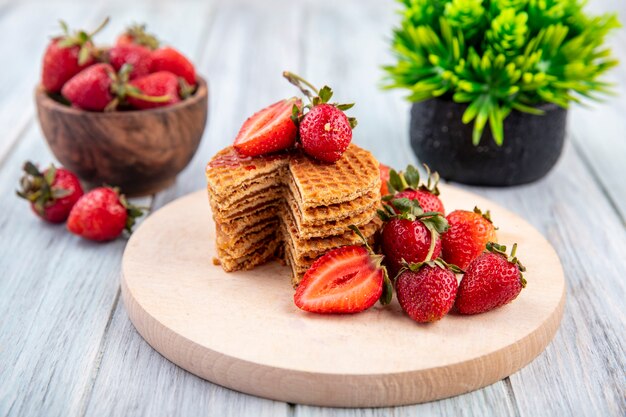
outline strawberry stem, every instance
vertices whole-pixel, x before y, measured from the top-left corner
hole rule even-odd
[[[433,228],[431,229],[430,230],[430,236],[431,240],[429,248],[429,250],[425,259],[425,262],[428,262],[432,260],[432,258],[436,244],[436,239],[438,234],[436,230]]]
[[[90,39],[92,37],[99,32],[109,23],[110,19],[111,18],[107,16],[104,20],[105,21],[101,22],[99,26],[89,34]]]
[[[301,85],[303,84],[310,88],[316,96],[319,95],[319,90],[309,82],[303,78],[299,76],[288,71],[283,71],[283,76],[292,84],[299,88],[302,92],[304,94],[310,99],[312,99],[313,95],[310,91]]]

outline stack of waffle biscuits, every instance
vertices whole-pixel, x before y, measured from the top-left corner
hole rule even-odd
[[[240,158],[234,149],[229,147],[217,153],[207,166],[208,193],[216,226],[218,258],[225,271],[250,269],[277,256],[283,258],[292,270],[293,284],[297,285],[306,271],[315,260],[329,250],[350,244],[362,244],[361,239],[349,229],[350,224],[358,226],[365,238],[371,242],[380,225],[376,212],[380,205],[380,180],[378,162],[370,153],[351,143],[340,160],[332,164],[322,164],[299,152],[268,157]]]

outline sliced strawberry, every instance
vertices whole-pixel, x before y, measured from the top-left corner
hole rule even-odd
[[[304,276],[294,295],[295,304],[302,310],[318,313],[356,313],[367,309],[374,305],[382,296],[385,271],[381,264],[382,257],[371,254],[364,246],[345,246],[330,251],[316,260]]]
[[[277,102],[253,115],[244,122],[234,142],[234,148],[240,153],[247,156],[256,156],[278,151],[292,147],[295,143],[297,132],[297,128],[291,117],[293,113],[293,106],[302,107],[302,103],[300,99],[292,98]]]

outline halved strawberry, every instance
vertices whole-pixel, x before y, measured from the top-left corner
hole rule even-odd
[[[358,246],[345,246],[330,251],[315,261],[304,276],[298,287],[294,296],[295,304],[302,310],[318,313],[356,313],[367,309],[374,305],[383,293],[383,286],[387,281],[385,277],[387,271],[381,266],[382,256],[372,254],[366,247]]]
[[[295,143],[297,132],[297,128],[292,119],[294,105],[300,109],[303,106],[301,100],[297,98],[291,98],[277,102],[266,108],[259,111],[246,120],[242,126],[234,142],[234,148],[241,154],[248,156],[256,156],[274,152],[292,147]]]

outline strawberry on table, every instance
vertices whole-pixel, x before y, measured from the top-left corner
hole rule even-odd
[[[182,78],[191,86],[195,86],[197,82],[196,77],[195,67],[185,56],[175,49],[171,47],[164,47],[152,51],[152,61],[150,69],[150,72],[168,71]]]
[[[118,37],[116,43],[118,45],[126,45],[131,44],[140,45],[145,47],[151,50],[156,50],[159,46],[159,42],[157,38],[152,34],[146,32],[146,24],[135,24],[128,27],[125,32]]]
[[[393,277],[399,272],[405,262],[416,263],[439,257],[441,250],[441,243],[440,234],[447,230],[448,225],[444,217],[436,212],[424,212],[417,201],[404,198],[391,200],[390,205],[384,205],[384,210],[379,210],[379,215],[385,222],[382,231],[382,250],[385,257],[385,263]]]
[[[406,264],[396,279],[396,294],[401,307],[415,322],[424,323],[433,322],[439,320],[449,312],[454,304],[458,286],[455,274],[462,271],[455,266],[446,264],[442,259],[418,263]]]
[[[314,262],[304,276],[298,287],[294,296],[294,302],[302,310],[317,313],[355,313],[363,311],[371,307],[379,300],[384,304],[391,302],[392,286],[384,266],[381,266],[382,256],[374,254],[367,244],[364,246],[345,246],[328,252]],[[356,227],[351,227],[354,232],[362,236]]]
[[[406,170],[398,173],[394,170],[389,171],[389,185],[391,186],[389,199],[394,198],[407,198],[411,200],[417,200],[422,208],[426,212],[438,212],[443,215],[445,214],[444,206],[439,197],[440,193],[438,188],[439,176],[437,172],[431,173],[430,168],[424,164],[427,174],[427,180],[426,184],[421,183],[419,171],[411,165],[407,166]]]
[[[489,210],[484,213],[475,206],[474,211],[456,210],[450,213],[446,218],[449,225],[449,229],[442,237],[442,256],[445,260],[458,266],[463,269],[467,268],[471,261],[483,253],[488,242],[492,241],[496,241],[496,229],[492,222]]]
[[[97,111],[113,110],[129,97],[158,103],[167,102],[172,99],[169,95],[161,96],[150,96],[145,94],[136,87],[128,83],[128,75],[133,67],[125,63],[118,74],[110,64],[102,63],[93,65],[77,74],[65,84],[62,90],[62,94],[74,106],[84,110]]]
[[[180,85],[179,78],[175,75],[166,71],[160,71],[136,79],[131,81],[130,85],[135,87],[144,94],[148,96],[166,96],[170,98],[168,101],[161,101],[157,102],[144,100],[130,96],[127,99],[129,104],[136,109],[146,109],[160,107],[170,105],[181,101],[180,92]]]
[[[96,52],[92,39],[94,35],[104,27],[108,22],[108,17],[96,30],[90,33],[81,30],[71,34],[66,23],[62,21],[60,22],[64,35],[53,38],[50,42],[44,54],[42,69],[42,84],[45,90],[51,93],[56,93],[60,92],[64,84],[71,78],[85,68],[93,64],[95,61],[94,55]]]
[[[302,146],[305,153],[321,161],[333,163],[339,159],[350,144],[352,137],[352,130],[357,124],[356,119],[347,117],[344,111],[350,109],[354,104],[344,104],[328,103],[333,94],[331,87],[325,86],[318,91],[311,83],[296,75],[286,71],[282,74],[287,80],[299,88],[311,101],[303,110],[309,110],[295,117],[299,126],[299,135]]]
[[[143,46],[135,44],[123,44],[111,47],[108,52],[108,60],[112,67],[117,71],[121,70],[124,64],[128,64],[132,65],[132,70],[129,75],[130,80],[149,74],[151,69],[152,58],[152,54],[150,50]]]
[[[292,119],[293,112],[297,113],[302,106],[301,100],[297,98],[289,98],[291,99],[282,100],[270,106],[259,111],[247,119],[242,126],[234,142],[234,148],[241,154],[247,156],[255,156],[262,155],[286,149],[291,147],[295,144],[297,133],[297,128]]]
[[[516,257],[517,244],[514,244],[510,256],[506,255],[506,247],[489,241],[487,245],[487,251],[471,262],[466,271],[460,284],[455,304],[457,311],[462,314],[476,314],[486,312],[504,305],[515,299],[527,283],[522,274],[526,269]]]
[[[21,190],[17,191],[17,195],[29,201],[32,209],[38,216],[47,221],[55,223],[60,223],[66,220],[72,208],[76,202],[83,194],[83,190],[79,181],[75,174],[64,168],[57,168],[51,164],[46,170],[42,172],[31,162],[25,162],[23,169],[26,172],[20,181]]]
[[[143,214],[139,208],[128,204],[124,196],[119,194],[117,189],[109,187],[100,187],[92,190],[80,198],[71,210],[68,220],[67,227],[69,231],[84,238],[96,241],[108,241],[117,238],[125,229],[130,232],[135,222],[135,218]]]

